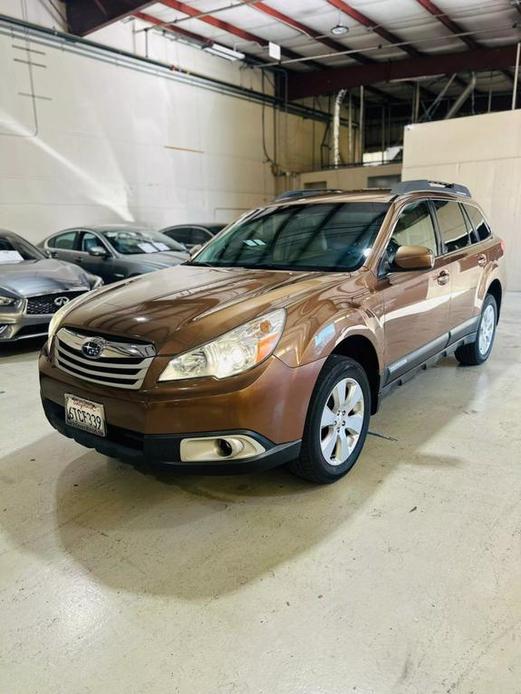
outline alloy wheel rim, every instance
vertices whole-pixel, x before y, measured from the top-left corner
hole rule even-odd
[[[490,348],[493,339],[495,327],[495,313],[493,305],[489,304],[484,311],[481,322],[479,332],[478,345],[480,353],[483,357],[487,353]]]
[[[323,456],[330,465],[335,466],[341,465],[346,462],[357,445],[363,425],[365,405],[363,392],[359,383],[354,378],[343,378],[333,387],[325,403],[322,414],[320,428],[320,442]]]

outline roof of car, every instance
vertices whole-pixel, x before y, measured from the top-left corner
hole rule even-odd
[[[468,188],[460,184],[423,180],[402,181],[391,188],[371,188],[347,191],[335,190],[317,190],[315,195],[311,189],[300,191],[293,191],[294,194],[275,198],[271,205],[278,206],[291,204],[304,205],[315,203],[341,202],[377,202],[388,203],[395,199],[411,196],[418,197],[444,197],[458,200],[471,201],[471,194]],[[302,192],[302,197],[298,197],[298,192]]]

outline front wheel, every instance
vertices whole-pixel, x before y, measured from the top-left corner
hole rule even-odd
[[[297,476],[322,484],[331,483],[342,477],[353,467],[361,452],[367,435],[371,409],[371,397],[368,379],[364,369],[354,360],[338,355],[332,355],[326,362],[318,378],[309,406],[299,459],[290,464],[290,470]]]
[[[476,338],[474,342],[461,346],[456,350],[455,355],[458,361],[464,365],[477,365],[481,364],[487,360],[491,353],[494,341],[497,323],[497,317],[498,313],[496,299],[489,293],[484,300]]]

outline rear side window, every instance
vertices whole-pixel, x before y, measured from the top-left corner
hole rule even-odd
[[[484,240],[491,235],[491,231],[481,212],[476,207],[466,204],[464,206],[474,229],[478,241]]]
[[[451,252],[465,247],[471,243],[470,236],[464,216],[459,204],[455,202],[443,200],[433,200],[441,236],[447,253]]]
[[[75,241],[77,233],[78,232],[72,231],[60,235],[55,237],[48,242],[48,246],[55,248],[67,250],[73,250],[75,246]]]

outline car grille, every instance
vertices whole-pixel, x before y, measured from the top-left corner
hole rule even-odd
[[[81,291],[57,293],[31,297],[27,298],[27,304],[26,313],[33,315],[49,315],[55,313],[59,308],[78,296],[85,294],[86,290]]]
[[[123,342],[116,338],[110,338],[104,339],[94,335],[89,335],[62,328],[57,334],[54,345],[54,362],[58,368],[80,379],[104,385],[127,389],[139,389],[156,352],[153,345]],[[100,356],[95,359],[86,357],[82,350],[82,345],[87,342],[97,340],[101,346]]]

